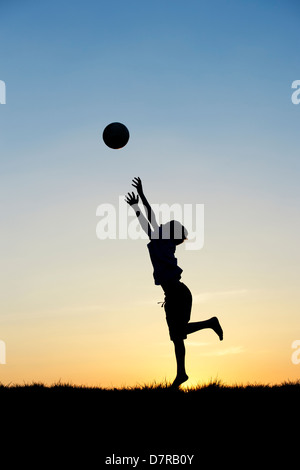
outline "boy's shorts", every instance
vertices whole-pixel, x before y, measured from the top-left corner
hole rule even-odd
[[[187,338],[186,329],[190,319],[192,304],[192,294],[186,285],[179,281],[169,286],[165,291],[165,300],[164,307],[166,315],[166,319],[169,329],[170,339],[173,341],[185,339]]]

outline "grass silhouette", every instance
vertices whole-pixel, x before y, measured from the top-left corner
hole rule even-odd
[[[245,384],[227,385],[218,380],[213,380],[208,383],[175,391],[168,388],[169,382],[144,384],[114,388],[90,387],[58,382],[48,386],[42,383],[18,384],[0,384],[0,397],[2,405],[1,423],[3,432],[2,450],[5,449],[5,436],[17,446],[18,452],[9,456],[20,457],[22,465],[28,462],[31,468],[35,468],[32,464],[35,454],[37,459],[37,468],[41,468],[39,455],[44,455],[48,463],[51,459],[56,468],[70,467],[70,457],[75,458],[77,465],[80,461],[83,468],[103,467],[105,456],[118,455],[134,455],[147,459],[148,454],[195,454],[193,464],[199,468],[207,461],[213,466],[225,463],[230,464],[230,468],[243,468],[245,464],[269,468],[270,462],[276,461],[280,452],[284,453],[285,462],[290,462],[288,457],[298,450],[298,434],[291,431],[293,423],[299,422],[300,381],[293,382],[287,381],[277,385],[266,384]],[[289,450],[287,454],[284,444],[288,435]]]
[[[36,382],[21,384],[10,383],[6,385],[0,382],[0,393],[19,392],[17,393],[28,392],[55,392],[59,391],[64,393],[70,392],[97,393],[102,394],[121,392],[128,394],[130,392],[151,392],[155,393],[162,392],[181,394],[188,395],[197,393],[202,394],[210,392],[228,393],[249,392],[300,392],[300,379],[297,381],[285,381],[279,384],[268,384],[254,383],[228,385],[217,379],[206,383],[188,387],[180,388],[176,390],[170,388],[171,382],[166,382],[156,383],[155,381],[152,383],[138,384],[134,386],[113,387],[111,388],[94,386],[76,385],[69,383],[65,383],[57,382],[51,385],[47,385],[41,382]]]

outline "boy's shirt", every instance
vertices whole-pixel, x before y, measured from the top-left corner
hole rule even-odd
[[[170,281],[177,280],[181,279],[181,274],[183,270],[177,265],[177,259],[174,254],[176,247],[175,243],[170,240],[153,239],[147,245],[154,270],[153,273],[154,280],[156,285],[160,285]]]

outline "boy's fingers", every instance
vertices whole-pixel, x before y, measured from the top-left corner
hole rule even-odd
[[[135,185],[138,185],[141,181],[139,177],[134,177],[132,181]]]

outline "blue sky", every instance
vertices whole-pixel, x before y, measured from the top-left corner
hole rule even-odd
[[[99,156],[102,130],[109,121],[120,120],[127,124],[131,132],[130,158],[118,157],[118,165],[143,169],[145,162],[148,174],[157,174],[157,167],[173,172],[174,179],[182,170],[182,158],[198,162],[199,171],[207,166],[208,157],[199,160],[199,151],[213,154],[216,176],[219,165],[222,174],[227,164],[244,165],[243,153],[247,148],[254,163],[253,173],[257,174],[256,162],[265,171],[275,162],[281,172],[283,148],[293,158],[298,109],[290,106],[291,84],[298,72],[297,49],[299,42],[297,8],[294,2],[189,1],[115,2],[90,1],[86,2],[40,2],[29,1],[4,3],[1,39],[5,52],[1,62],[2,79],[6,81],[8,106],[2,110],[2,150],[8,154],[4,164],[8,171],[66,168],[66,172],[75,165],[78,172],[103,169],[103,162]],[[55,148],[56,141],[84,141],[79,135],[90,132],[93,137],[94,152],[88,147],[90,165],[83,165],[82,153],[77,157],[70,152],[64,156],[45,153],[45,148]],[[150,152],[150,156],[137,155],[132,147],[140,138],[144,153]],[[107,157],[115,168],[115,156],[109,152]],[[164,155],[172,152],[172,164]],[[106,160],[105,167],[110,169]]]
[[[6,83],[7,103],[0,106],[0,155],[2,172],[1,197],[2,218],[5,222],[2,232],[3,282],[5,286],[3,309],[6,313],[7,336],[0,339],[14,342],[8,312],[14,312],[14,319],[32,317],[32,312],[49,308],[63,310],[77,302],[83,307],[98,304],[100,292],[108,305],[117,284],[121,299],[129,301],[137,270],[143,270],[136,298],[151,297],[151,269],[144,244],[121,241],[101,243],[95,236],[97,206],[102,203],[117,203],[119,195],[129,190],[132,176],[140,176],[151,201],[157,203],[205,203],[205,250],[195,253],[185,251],[181,255],[188,279],[198,292],[255,292],[264,306],[266,318],[273,307],[257,289],[267,289],[270,300],[281,289],[291,289],[285,294],[295,310],[299,255],[299,143],[300,107],[291,103],[291,83],[299,78],[299,6],[297,1],[178,0],[126,1],[15,1],[0,3],[1,24],[0,39],[2,47],[0,77]],[[107,149],[101,139],[103,128],[112,121],[122,121],[128,126],[131,136],[128,146],[119,151]],[[297,339],[293,330],[296,318],[293,312],[289,340]],[[77,293],[81,284],[85,293]],[[124,301],[115,307],[121,311]],[[241,347],[233,342],[231,348]]]
[[[264,119],[279,109],[284,116],[285,98],[291,90],[283,88],[286,80],[289,84],[298,71],[297,48],[299,44],[298,22],[296,2],[188,1],[161,1],[143,2],[131,1],[43,2],[27,1],[23,2],[10,2],[4,7],[1,39],[5,53],[2,58],[2,68],[7,84],[11,112],[16,105],[17,116],[24,124],[18,126],[18,136],[24,142],[52,141],[57,134],[90,125],[102,117],[102,113],[121,114],[135,125],[158,128],[176,129],[186,135],[190,126],[198,128],[208,123],[211,137],[213,132],[232,132],[238,124],[245,131],[264,123],[264,133],[271,132]],[[203,129],[200,138],[208,134]]]
[[[222,176],[228,165],[247,167],[247,172],[257,175],[275,166],[280,173],[288,158],[295,165],[295,137],[298,127],[298,109],[290,103],[291,85],[298,72],[297,48],[299,44],[297,8],[294,2],[189,1],[115,2],[39,2],[29,1],[4,3],[1,42],[6,46],[2,62],[2,79],[6,81],[8,106],[2,109],[2,151],[7,154],[3,167],[17,172],[49,169],[93,173],[108,170],[106,181],[110,181],[111,171],[117,160],[119,169],[133,171],[147,169],[147,174],[154,176],[159,171],[168,171],[178,185],[178,174],[188,177],[191,169],[183,170],[182,159],[190,160],[199,173],[212,164],[215,177]],[[105,151],[101,146],[101,133],[106,124],[115,120],[125,121],[131,132],[131,146],[124,151],[126,158]],[[78,139],[83,146],[79,156],[71,149],[63,155],[55,153],[56,142],[68,141],[78,147]],[[85,148],[89,155],[83,166],[82,154]],[[139,142],[139,155],[132,147]],[[84,134],[88,135],[88,145],[84,146]],[[105,168],[99,152],[104,152]],[[289,153],[281,159],[282,151]],[[245,159],[247,150],[251,155]],[[207,156],[199,158],[201,152]]]

